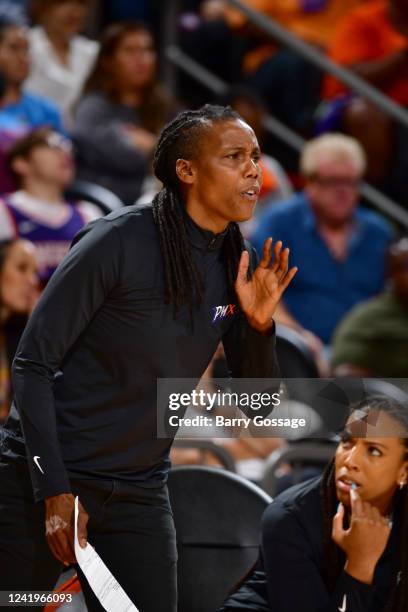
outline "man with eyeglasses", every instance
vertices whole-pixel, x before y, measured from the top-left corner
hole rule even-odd
[[[72,239],[83,226],[102,215],[102,211],[93,204],[86,202],[69,202],[65,199],[64,190],[74,177],[74,167],[71,142],[59,133],[45,126],[36,130],[15,142],[8,152],[8,163],[19,184],[19,190],[0,198],[0,240],[6,240],[18,237],[23,237],[33,242],[36,246],[40,277],[44,286],[67,252]]]
[[[329,345],[337,324],[354,305],[379,293],[384,286],[384,255],[392,236],[391,228],[378,214],[359,206],[359,184],[366,167],[365,154],[357,141],[341,134],[329,134],[319,137],[306,144],[301,156],[300,168],[305,181],[305,189],[292,198],[271,207],[261,215],[252,241],[258,250],[266,236],[278,236],[290,247],[292,260],[299,268],[299,272],[286,293],[276,315],[277,322],[291,327],[300,332],[316,356],[320,355],[324,345]]]

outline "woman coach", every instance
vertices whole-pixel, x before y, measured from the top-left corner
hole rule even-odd
[[[197,111],[184,111],[161,132],[154,159],[155,173],[164,186],[149,208],[126,207],[84,228],[48,285],[29,322],[14,362],[15,408],[3,430],[0,499],[0,590],[52,589],[60,563],[74,563],[72,520],[75,493],[83,503],[80,515],[80,539],[84,545],[88,533],[90,541],[138,608],[145,612],[174,612],[176,608],[176,551],[174,527],[165,484],[169,463],[170,440],[156,439],[156,378],[199,378],[205,370],[219,342],[223,341],[231,374],[244,377],[277,377],[278,370],[274,348],[273,312],[297,269],[288,270],[288,251],[278,241],[271,255],[271,238],[266,241],[261,262],[256,268],[243,242],[237,223],[251,217],[260,188],[259,149],[254,132],[232,109],[208,105]],[[240,308],[227,308],[228,315],[213,322],[214,307],[238,303]],[[89,610],[102,609],[81,577]],[[44,521],[53,557],[43,544]],[[27,478],[26,459],[34,491],[34,505]]]

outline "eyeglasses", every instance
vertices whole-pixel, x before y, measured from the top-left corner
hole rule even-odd
[[[44,142],[48,147],[55,149],[59,149],[68,152],[72,152],[72,142],[60,134],[53,132],[47,136]]]
[[[314,182],[324,188],[330,189],[343,188],[351,189],[355,190],[359,188],[361,181],[359,178],[343,177],[332,177],[312,176],[314,177],[309,177],[309,181]]]

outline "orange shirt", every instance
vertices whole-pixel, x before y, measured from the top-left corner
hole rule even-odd
[[[334,34],[333,40],[328,52],[329,56],[338,63],[345,66],[351,66],[357,63],[381,59],[408,48],[408,39],[395,30],[388,17],[388,0],[375,0],[355,10],[341,22]],[[408,106],[408,74],[402,74],[384,89],[384,93],[403,105]],[[329,75],[325,80],[322,94],[326,99],[347,91],[346,87]]]
[[[361,5],[363,0],[245,0],[245,4],[274,19],[293,33],[309,43],[325,48],[327,47],[333,32],[333,28],[349,10]],[[248,55],[245,66],[246,70],[255,70],[263,60],[271,56],[276,48],[272,41],[270,45],[265,45]],[[240,27],[246,23],[246,17],[235,9],[226,7],[226,17],[231,27],[236,28]]]

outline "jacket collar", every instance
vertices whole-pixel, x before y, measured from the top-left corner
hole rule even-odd
[[[195,223],[186,211],[184,215],[185,221],[185,226],[187,235],[192,245],[199,249],[209,251],[216,251],[220,250],[227,235],[228,231],[228,226],[223,232],[216,234],[209,230],[205,230]]]

